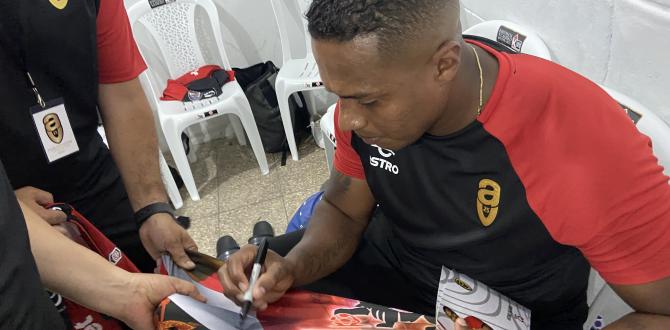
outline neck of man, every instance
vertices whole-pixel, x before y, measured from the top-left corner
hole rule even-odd
[[[461,51],[461,61],[459,70],[450,88],[446,93],[450,94],[441,116],[435,124],[429,129],[427,133],[435,136],[445,136],[459,131],[472,123],[478,116],[478,111],[480,104],[480,74],[476,58],[470,45],[463,40]],[[484,83],[483,90],[483,99],[481,110],[483,110],[490,96],[497,78],[498,64],[494,56],[477,46],[473,45],[477,51],[482,68],[482,74]]]

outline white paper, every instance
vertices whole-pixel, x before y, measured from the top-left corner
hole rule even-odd
[[[173,294],[168,298],[192,317],[198,322],[209,329],[216,330],[240,329],[241,330],[262,330],[263,328],[257,319],[252,316],[248,316],[242,324],[240,324],[240,314],[223,308],[219,308],[208,303],[202,303],[190,297],[178,294]]]
[[[228,310],[239,314],[241,312],[241,308],[232,301],[226,297],[220,292],[215,291],[206,287],[201,284],[196,282],[181,268],[176,266],[168,256],[170,266],[172,269],[166,267],[170,276],[176,277],[190,282],[194,284],[198,290],[207,300],[207,304]],[[249,313],[253,316],[252,312]]]
[[[257,330],[263,330],[262,326],[255,316],[255,312],[251,310],[244,322],[240,325],[240,316],[241,308],[221,293],[208,288],[195,281],[182,269],[175,264],[169,256],[165,255],[161,260],[168,273],[168,275],[179,278],[194,284],[200,293],[207,299],[207,303],[202,303],[190,297],[178,294],[173,294],[168,298],[198,322],[209,329],[224,330],[230,329]]]
[[[436,321],[441,328],[447,330],[454,330],[453,321],[446,315],[444,306],[457,314],[461,318],[476,317],[494,330],[530,330],[531,314],[530,310],[507,297],[479,282],[443,266],[439,285],[436,308]]]

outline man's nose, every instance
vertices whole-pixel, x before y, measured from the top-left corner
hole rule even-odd
[[[344,101],[340,100],[339,109],[339,126],[340,130],[345,131],[352,131],[359,130],[363,128],[367,125],[367,121],[361,114],[359,109],[354,105],[355,101]]]

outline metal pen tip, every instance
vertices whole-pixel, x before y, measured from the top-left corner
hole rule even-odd
[[[242,324],[242,323],[246,318],[251,306],[251,302],[247,301],[246,301],[242,307],[242,309],[240,315],[240,324]]]

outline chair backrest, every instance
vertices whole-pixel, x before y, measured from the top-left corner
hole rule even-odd
[[[282,53],[282,64],[286,63],[290,59],[294,58],[291,50],[289,37],[291,12],[297,10],[298,12],[299,25],[304,33],[304,39],[307,57],[311,56],[311,39],[308,30],[305,15],[311,4],[312,0],[270,0],[280,38]]]
[[[226,69],[231,69],[223,44],[217,8],[211,0],[178,0],[166,1],[163,5],[152,7],[151,1],[143,0],[126,0],[125,3],[131,27],[137,43],[148,68],[139,78],[153,107],[157,107],[162,91],[166,84],[166,78],[175,78],[206,64],[219,64]],[[207,20],[196,19],[196,13],[206,13]],[[209,54],[210,48],[214,48],[219,54]],[[167,76],[158,74],[167,71]],[[207,60],[216,61],[212,63],[206,63]],[[206,45],[210,47],[201,47]]]
[[[471,27],[462,32],[465,35],[472,35],[481,37],[498,42],[508,47],[512,51],[537,56],[551,61],[552,57],[550,52],[544,41],[540,38],[538,34],[529,28],[512,22],[501,20],[491,20],[482,22]]]
[[[165,4],[151,8],[151,1],[141,0],[131,0],[127,5],[129,20],[135,34],[139,23],[148,32],[158,46],[158,50],[172,79],[206,64],[220,64],[227,69],[231,68],[223,44],[218,12],[212,0],[177,0],[169,1]],[[222,63],[206,63],[204,53],[208,50],[200,45],[214,45],[219,54],[215,58]],[[196,11],[198,7],[203,9],[209,21],[209,26],[204,25],[203,20],[196,20]],[[215,40],[206,40],[211,36]],[[153,63],[147,63],[151,69]]]
[[[670,126],[653,112],[635,100],[621,93],[606,87],[601,86],[611,97],[617,101],[635,124],[639,131],[647,136],[651,139],[653,152],[658,160],[660,165],[664,167],[664,173],[670,177]]]

